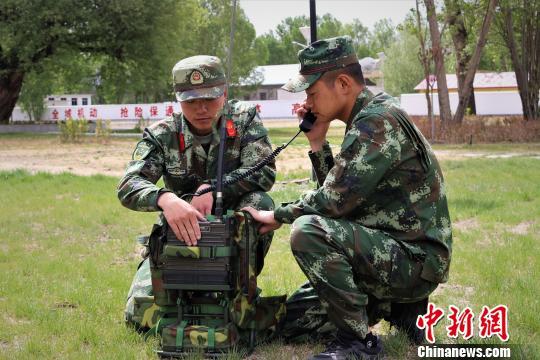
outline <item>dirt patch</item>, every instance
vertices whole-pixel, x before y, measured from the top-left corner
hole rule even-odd
[[[121,177],[124,173],[125,168],[131,157],[137,138],[112,138],[106,145],[86,137],[85,142],[77,144],[63,143],[57,138],[51,137],[35,137],[33,138],[2,138],[0,146],[0,170],[8,170],[23,169],[34,173],[39,171],[54,173],[68,172],[83,176],[99,174]],[[287,173],[293,171],[309,171],[312,165],[307,157],[308,146],[290,146],[277,158],[277,168],[279,173]],[[436,155],[441,160],[461,160],[470,158],[507,157],[519,156],[540,157],[538,153],[524,152],[492,154],[481,152],[476,153],[459,150],[437,150]],[[296,126],[295,122],[290,120],[282,121],[268,121],[268,127],[283,127],[284,123]],[[337,153],[339,146],[333,146],[333,152]]]
[[[474,218],[469,218],[471,219],[466,219],[458,221],[453,223],[453,226],[457,229],[463,231],[468,231],[473,230],[479,227],[479,222]]]
[[[127,163],[130,159],[135,143],[135,139],[112,139],[109,144],[102,144],[91,141],[79,144],[62,143],[57,139],[48,137],[27,139],[27,138],[2,139],[2,145],[0,149],[0,170],[6,170],[23,169],[32,172],[37,172],[41,171],[54,173],[69,172],[79,175],[90,175],[101,174],[115,176],[121,176]]]
[[[17,318],[8,314],[4,314],[3,319],[5,323],[12,325],[19,325],[30,324],[31,322],[30,320],[26,319]]]
[[[520,223],[516,226],[509,230],[511,232],[518,235],[527,235],[529,232],[530,227],[535,223],[532,221],[525,221],[527,222],[522,222]]]
[[[470,305],[470,300],[474,292],[474,288],[469,286],[465,286],[458,284],[454,284],[444,283],[439,285],[436,289],[431,296],[444,296],[448,298],[454,299],[455,303],[453,304],[461,308],[465,307]]]

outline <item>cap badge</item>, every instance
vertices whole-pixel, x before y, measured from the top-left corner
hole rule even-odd
[[[198,71],[196,70],[192,72],[190,78],[190,83],[193,85],[195,85],[202,84],[204,81],[203,75]]]

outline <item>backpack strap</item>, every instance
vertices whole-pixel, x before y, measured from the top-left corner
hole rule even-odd
[[[176,338],[176,347],[181,349],[183,347],[184,331],[187,325],[187,320],[182,320],[177,327]]]
[[[215,349],[215,328],[211,327],[209,327],[207,336],[208,338],[208,349],[212,351]]]

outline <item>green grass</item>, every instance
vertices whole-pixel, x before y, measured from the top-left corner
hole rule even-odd
[[[0,328],[0,358],[154,358],[155,342],[144,342],[140,336],[123,324],[123,311],[126,295],[138,262],[136,235],[148,233],[157,214],[139,213],[122,208],[116,198],[115,189],[117,179],[103,176],[81,177],[68,174],[53,175],[42,173],[31,175],[22,171],[0,172],[0,272],[0,312],[3,324]],[[483,305],[506,304],[509,309],[509,328],[511,343],[522,344],[523,358],[535,358],[540,350],[539,300],[540,236],[540,159],[519,157],[511,159],[476,159],[442,162],[447,185],[450,209],[454,227],[454,247],[450,279],[430,299],[447,312],[450,303],[460,307],[470,306],[478,317]],[[278,230],[259,281],[265,295],[290,293],[305,280],[290,252],[288,242],[289,225]],[[277,343],[262,346],[256,351],[260,358],[269,359],[291,358],[295,354],[301,358],[311,351],[321,349],[320,345],[292,347]],[[386,336],[384,340],[389,358],[399,359],[412,352],[402,335]],[[278,184],[272,194],[276,203],[295,199],[312,185]],[[437,341],[449,342],[444,330],[446,324],[443,320],[436,328]],[[308,173],[304,171],[280,175],[280,180],[307,177]],[[476,335],[472,342],[479,343],[480,339]]]

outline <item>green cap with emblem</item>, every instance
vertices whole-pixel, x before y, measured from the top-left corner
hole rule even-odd
[[[172,71],[174,89],[176,97],[179,102],[201,98],[210,99],[218,98],[224,94],[225,84],[225,75],[223,67],[219,58],[213,56],[199,55],[180,60],[174,67]]]
[[[358,63],[358,59],[353,47],[352,40],[349,36],[342,36],[333,38],[325,39],[314,42],[309,46],[299,51],[298,56],[300,63],[300,73],[295,77],[289,80],[281,89],[291,92],[299,92],[305,90],[322,76],[324,72],[338,69],[354,63]]]

